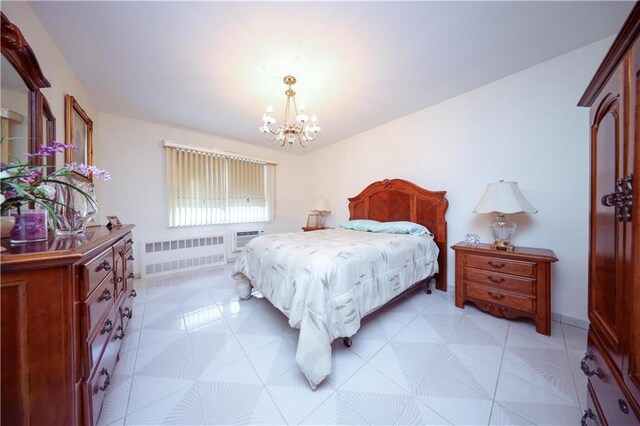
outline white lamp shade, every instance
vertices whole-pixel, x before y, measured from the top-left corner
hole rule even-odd
[[[518,186],[517,182],[508,182],[501,181],[488,184],[484,194],[473,212],[476,213],[503,213],[508,214],[524,212],[534,214],[538,211],[523,195]]]
[[[323,197],[319,197],[316,201],[314,205],[313,211],[315,211],[321,213],[330,213],[331,211],[328,201]]]

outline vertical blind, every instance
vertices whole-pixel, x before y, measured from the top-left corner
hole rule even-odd
[[[275,166],[261,161],[187,149],[166,146],[167,192],[167,207],[168,223],[170,227],[270,221],[273,217],[275,192]]]

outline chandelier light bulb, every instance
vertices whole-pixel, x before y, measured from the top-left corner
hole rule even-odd
[[[273,108],[272,105],[268,105],[266,109],[266,111],[269,115],[270,114],[273,112]]]

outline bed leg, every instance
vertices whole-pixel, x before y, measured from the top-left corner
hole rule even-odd
[[[344,337],[343,339],[343,343],[346,347],[350,348],[352,345],[352,339],[349,337]]]
[[[425,283],[425,290],[426,294],[432,294],[432,290],[430,288],[430,282],[435,281],[432,277],[432,279],[426,280]]]

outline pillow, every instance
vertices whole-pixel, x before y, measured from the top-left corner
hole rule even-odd
[[[338,226],[343,229],[362,231],[366,231],[364,232],[372,231],[372,227],[381,223],[374,220],[350,220],[350,221],[342,223]]]
[[[400,234],[423,235],[433,235],[427,228],[422,225],[407,221],[396,221],[394,222],[381,222],[371,227],[371,232],[384,233]]]

